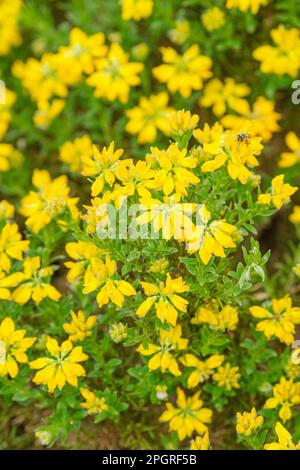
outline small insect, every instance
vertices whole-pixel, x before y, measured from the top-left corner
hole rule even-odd
[[[249,144],[250,139],[250,135],[246,133],[239,133],[237,137],[237,139],[239,142],[243,142],[247,144]]]

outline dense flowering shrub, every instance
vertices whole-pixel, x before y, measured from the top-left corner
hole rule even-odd
[[[51,447],[68,448],[226,449],[299,449],[300,363],[300,291],[300,206],[292,203],[298,199],[300,148],[298,110],[291,98],[300,69],[299,4],[281,0],[193,0],[188,2],[147,0],[86,1],[46,2],[0,1],[0,78],[5,85],[0,103],[0,416],[1,448]],[[16,431],[18,423],[25,423],[21,439]]]

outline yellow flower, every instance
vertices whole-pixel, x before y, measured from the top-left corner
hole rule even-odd
[[[293,207],[293,211],[290,215],[289,218],[290,222],[291,222],[296,225],[300,223],[300,206],[296,205]]]
[[[155,147],[151,147],[151,154],[147,156],[148,161],[158,168],[155,180],[156,180],[158,186],[162,189],[164,194],[168,196],[173,193],[174,189],[178,196],[187,195],[187,188],[190,184],[194,185],[199,182],[199,178],[189,170],[197,166],[197,158],[187,156],[187,148],[180,150],[177,144],[171,144],[167,150],[160,150]]]
[[[80,309],[77,314],[73,311],[71,311],[72,323],[65,323],[63,326],[64,331],[69,335],[69,340],[73,342],[80,341],[91,335],[91,330],[94,326],[96,322],[96,315],[91,315],[86,319],[84,314]]]
[[[44,227],[51,222],[51,220],[62,215],[68,208],[74,218],[77,216],[77,210],[76,206],[78,199],[69,197],[70,190],[68,186],[68,178],[64,175],[60,176],[52,181],[48,171],[35,169],[33,173],[32,181],[33,185],[37,190],[36,192],[32,191],[22,199],[21,204],[20,213],[27,218],[26,225],[35,233],[39,232]]]
[[[85,272],[84,279],[84,284],[83,293],[87,294],[100,288],[100,289],[97,295],[97,303],[100,308],[111,300],[117,307],[122,307],[126,296],[132,296],[136,294],[134,287],[129,282],[115,278],[117,271],[117,266],[116,262],[110,259],[109,256],[106,256],[105,264],[100,258],[92,259],[90,269]]]
[[[269,204],[272,202],[275,207],[279,209],[285,204],[290,203],[290,198],[299,188],[291,186],[287,183],[284,183],[284,175],[278,175],[272,179],[271,194],[260,194],[258,200],[258,204]]]
[[[12,379],[18,375],[19,369],[18,363],[28,363],[28,358],[26,352],[35,342],[37,338],[31,338],[25,337],[26,333],[25,329],[17,330],[15,329],[15,325],[12,319],[7,317],[0,323],[0,378],[9,375]]]
[[[190,34],[190,25],[188,21],[187,20],[184,20],[180,21],[176,21],[175,24],[175,28],[169,31],[168,30],[168,35],[171,41],[176,44],[181,45],[185,43],[188,38]]]
[[[23,276],[18,282],[19,286],[13,291],[11,298],[17,303],[22,305],[26,303],[31,299],[38,304],[45,298],[49,298],[54,301],[59,301],[61,295],[56,288],[49,283],[47,279],[53,274],[53,267],[50,266],[41,268],[40,256],[25,259],[23,266],[24,271]]]
[[[152,15],[153,7],[153,0],[120,0],[121,5],[122,9],[122,19],[126,21],[132,19],[136,21],[140,21],[141,19],[146,18]]]
[[[234,388],[240,388],[238,381],[240,377],[239,368],[237,367],[231,367],[229,363],[227,363],[223,366],[220,366],[215,373],[214,372],[213,378],[217,383],[220,387],[227,389],[225,390],[230,390]]]
[[[237,412],[236,416],[237,418],[237,422],[236,429],[237,433],[243,436],[248,436],[252,435],[254,431],[258,430],[261,426],[263,422],[263,417],[257,415],[257,411],[256,411],[255,407],[253,407],[250,412],[242,412],[244,413]]]
[[[13,106],[16,100],[16,94],[8,89],[6,87],[5,92],[5,103],[0,102],[0,141],[2,140],[6,133],[8,129],[12,117],[11,113],[11,109]],[[0,92],[0,97],[1,95],[1,90]]]
[[[68,74],[73,73],[72,84],[77,83],[80,79],[81,73],[91,74],[94,70],[94,59],[102,57],[107,53],[107,46],[105,46],[105,35],[101,32],[89,36],[79,28],[75,27],[70,31],[69,40],[69,44],[66,46],[59,47],[59,53],[66,64]]]
[[[208,31],[213,31],[218,29],[224,25],[225,23],[225,15],[223,11],[219,8],[217,7],[213,7],[208,9],[201,15],[201,19],[204,26]]]
[[[238,113],[244,114],[248,109],[248,102],[243,98],[250,93],[250,88],[244,84],[237,84],[233,78],[225,78],[224,83],[217,78],[214,78],[208,82],[204,90],[203,95],[199,102],[200,105],[206,107],[211,107],[214,113],[218,118],[225,114],[227,108],[235,111]]]
[[[172,135],[177,136],[181,136],[193,130],[197,125],[199,120],[199,116],[190,114],[190,111],[180,110],[181,111],[173,112],[170,116],[169,124],[170,126],[170,131]]]
[[[300,450],[300,441],[296,444],[294,444],[293,440],[291,435],[283,425],[278,421],[276,424],[275,429],[276,434],[278,439],[278,442],[274,442],[267,444],[264,445],[264,449],[267,450]]]
[[[210,58],[202,55],[200,55],[200,50],[198,45],[194,44],[181,55],[179,55],[172,47],[162,47],[161,51],[163,58],[164,64],[154,68],[153,73],[154,77],[163,83],[167,83],[167,87],[171,93],[176,93],[177,90],[184,98],[188,98],[191,94],[193,90],[201,90],[203,87],[203,81],[212,76],[211,68],[212,66],[212,62]]]
[[[42,357],[30,362],[29,366],[33,369],[40,369],[33,378],[33,382],[39,385],[40,384],[47,385],[48,391],[52,393],[57,388],[62,389],[67,382],[74,387],[78,387],[78,377],[85,376],[85,370],[79,363],[88,359],[88,356],[82,351],[82,347],[78,346],[74,348],[72,342],[69,340],[63,342],[60,347],[56,340],[48,336],[46,347],[51,357]]]
[[[94,393],[89,390],[85,388],[81,388],[80,391],[81,394],[85,400],[85,402],[81,403],[81,407],[86,409],[89,416],[90,415],[102,413],[108,409],[108,406],[105,401],[105,398],[98,398]]]
[[[286,74],[296,78],[298,70],[300,67],[300,42],[299,29],[297,28],[286,29],[282,24],[276,29],[271,30],[271,37],[275,46],[267,45],[262,45],[255,49],[253,53],[253,58],[261,62],[260,68],[263,73],[273,73],[277,75],[282,75]]]
[[[257,14],[258,11],[261,6],[263,6],[267,5],[268,1],[269,0],[227,0],[226,7],[226,8],[230,9],[234,8],[238,8],[242,11],[245,12],[250,9],[253,14]]]
[[[251,109],[249,102],[245,102],[244,106],[239,108],[238,113],[241,115],[226,115],[221,120],[222,125],[227,129],[231,129],[233,131],[238,132],[250,122],[251,124],[251,133],[255,136],[261,137],[264,142],[268,142],[272,137],[273,133],[279,131],[280,129],[278,122],[281,117],[279,113],[275,112],[275,102],[267,99],[261,96],[256,99]]]
[[[63,109],[65,105],[65,100],[58,99],[54,99],[51,103],[47,101],[38,102],[38,108],[34,114],[33,120],[36,127],[43,129],[47,129],[53,120],[60,114]]]
[[[196,438],[192,440],[190,450],[208,450],[210,446],[209,438],[209,434],[207,430],[206,432],[204,432],[202,436],[196,436]]]
[[[95,233],[98,229],[103,230],[108,229],[109,223],[110,222],[109,215],[109,209],[108,205],[114,203],[115,205],[117,196],[114,192],[106,191],[101,198],[97,197],[91,200],[91,206],[84,206],[86,213],[81,215],[81,218],[87,222],[87,226],[86,229],[88,233]]]
[[[242,184],[246,184],[254,176],[249,169],[256,167],[259,163],[256,157],[261,153],[263,147],[260,143],[261,138],[255,137],[252,133],[252,124],[248,121],[243,128],[238,132],[234,132],[228,131],[224,133],[221,126],[215,126],[211,129],[206,125],[203,130],[198,129],[194,131],[194,136],[202,145],[203,156],[205,161],[201,166],[201,171],[205,173],[208,172],[213,172],[225,165],[229,175],[233,180],[239,180]]]
[[[233,306],[227,305],[221,309],[219,309],[215,302],[210,303],[212,304],[199,307],[197,311],[195,316],[191,320],[191,324],[208,324],[211,328],[223,331],[227,330],[229,331],[233,331],[236,329],[238,322],[238,312]]]
[[[103,190],[105,183],[112,187],[115,181],[115,177],[118,167],[119,160],[123,153],[123,149],[119,149],[115,150],[114,142],[111,142],[108,148],[104,146],[100,153],[96,146],[93,146],[93,151],[92,155],[82,155],[82,163],[83,169],[81,173],[85,176],[91,177],[95,180],[92,185],[92,196],[94,197],[99,195]]]
[[[143,225],[151,223],[153,231],[156,233],[162,230],[162,238],[168,240],[172,238],[177,240],[184,241],[188,236],[193,234],[194,226],[191,217],[196,208],[196,205],[192,203],[181,203],[175,202],[179,197],[177,194],[177,198],[164,196],[163,202],[156,199],[148,198],[142,198],[140,201],[140,208],[143,213],[136,218],[137,224]]]
[[[198,251],[201,259],[204,264],[207,265],[212,256],[225,257],[224,248],[235,248],[236,245],[232,237],[236,235],[237,231],[235,227],[224,220],[219,220],[211,221],[211,215],[203,203],[197,212],[198,220],[193,232],[186,241],[188,253],[193,253]]]
[[[279,300],[273,299],[272,302],[272,313],[266,309],[259,306],[254,306],[249,309],[253,317],[263,320],[256,325],[256,330],[263,332],[267,339],[269,339],[275,336],[282,342],[288,345],[294,341],[295,325],[300,324],[300,308],[292,306],[292,301],[289,295],[287,295]]]
[[[159,182],[156,182],[154,178],[156,174],[144,160],[138,160],[135,165],[132,160],[123,160],[120,164],[117,171],[116,175],[118,179],[123,185],[115,189],[114,194],[114,198],[120,198],[121,201],[123,196],[132,196],[136,193],[142,197],[150,197],[151,195],[149,189],[151,189],[159,187]]]
[[[162,131],[165,135],[169,135],[169,123],[168,119],[172,110],[168,105],[169,98],[167,93],[163,92],[156,95],[150,95],[149,98],[145,97],[141,97],[139,101],[139,105],[126,111],[125,113],[129,120],[126,126],[126,131],[133,135],[138,134],[138,141],[140,144],[151,143],[157,138],[157,130]]]
[[[15,211],[15,207],[6,200],[1,200],[0,203],[0,220],[5,220],[12,219],[14,215]]]
[[[10,300],[11,298],[11,293],[9,289],[16,287],[19,283],[23,281],[25,275],[21,272],[16,272],[7,276],[5,273],[0,271],[0,299],[3,300]]]
[[[191,397],[186,397],[183,390],[177,387],[177,399],[176,403],[178,408],[176,408],[170,403],[166,403],[167,410],[161,415],[160,420],[162,422],[169,422],[169,430],[177,432],[179,440],[183,440],[187,437],[190,437],[195,430],[199,434],[207,433],[207,424],[211,422],[212,412],[209,408],[203,408],[203,402],[200,398],[200,391],[196,393]]]
[[[283,152],[280,156],[280,160],[278,166],[282,168],[286,168],[291,167],[299,163],[300,161],[300,140],[296,135],[294,132],[289,132],[286,136],[285,140],[287,145],[291,151],[292,152]]]
[[[96,66],[96,70],[87,80],[87,84],[95,88],[94,96],[104,98],[110,101],[114,101],[118,99],[124,104],[128,102],[128,99],[130,88],[139,85],[140,81],[139,73],[143,70],[144,66],[142,63],[132,62],[128,62],[128,55],[118,43],[112,43],[106,57],[95,61]]]
[[[6,172],[13,168],[19,167],[21,164],[23,159],[23,155],[10,144],[4,143],[0,143],[0,172]]]
[[[69,270],[67,277],[68,282],[73,282],[77,280],[82,279],[91,262],[93,258],[96,258],[104,254],[102,250],[97,247],[94,243],[90,242],[85,242],[80,241],[76,242],[71,242],[66,244],[65,249],[69,257],[75,261],[69,261],[64,264]]]
[[[292,415],[291,409],[292,407],[300,404],[300,383],[294,383],[293,380],[288,380],[287,381],[285,377],[281,377],[280,382],[274,386],[273,391],[273,397],[269,398],[266,402],[264,406],[267,409],[275,409],[280,407],[279,413],[279,417],[285,422],[290,419],[291,419]]]
[[[168,370],[176,377],[181,375],[177,360],[172,354],[174,351],[178,351],[186,349],[188,344],[188,340],[181,337],[182,333],[182,329],[180,325],[177,326],[168,330],[160,329],[159,346],[149,342],[145,347],[141,344],[137,349],[139,353],[145,356],[152,356],[148,363],[148,367],[150,371],[157,370],[159,367],[164,374]]]
[[[0,56],[8,54],[12,48],[20,45],[22,41],[19,31],[18,22],[20,14],[21,9],[23,5],[22,0],[2,0],[0,4],[0,34],[1,38],[0,45]]]
[[[193,388],[197,386],[201,383],[208,379],[214,373],[214,369],[218,368],[222,363],[224,359],[224,355],[213,355],[206,359],[202,361],[192,354],[187,354],[180,358],[180,362],[187,367],[191,367],[195,369],[188,377],[188,388]]]
[[[109,328],[109,334],[112,341],[117,344],[122,342],[123,341],[127,338],[127,327],[121,322],[117,322],[119,323],[113,323]]]
[[[157,317],[164,323],[165,321],[175,327],[177,322],[178,310],[181,312],[186,313],[187,309],[188,301],[179,295],[177,295],[188,291],[189,287],[185,283],[181,277],[172,279],[169,273],[167,273],[166,283],[160,282],[159,286],[146,282],[140,282],[145,293],[148,298],[140,305],[136,312],[139,317],[145,316],[154,305],[155,307]]]
[[[77,138],[73,141],[68,141],[63,144],[60,148],[59,155],[59,159],[63,162],[69,165],[71,171],[76,172],[80,172],[83,166],[82,161],[82,157],[91,158],[93,154],[93,145],[91,139],[87,134]]]
[[[15,224],[6,224],[0,232],[0,271],[10,272],[11,266],[11,259],[22,260],[24,252],[28,249],[29,245],[29,241],[26,240],[22,240],[22,236],[19,231],[18,225],[14,223]]]

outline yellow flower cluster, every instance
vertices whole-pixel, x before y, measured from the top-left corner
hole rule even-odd
[[[2,0],[0,4],[0,56],[5,55],[9,53],[12,47],[15,47],[21,44],[21,37],[19,31],[18,23],[21,9],[23,4],[23,0]]]

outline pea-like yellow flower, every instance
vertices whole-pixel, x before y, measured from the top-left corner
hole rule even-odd
[[[150,189],[159,189],[159,182],[155,180],[156,174],[149,164],[142,160],[139,160],[135,163],[131,160],[124,160],[120,162],[116,175],[121,184],[121,185],[116,188],[114,192],[114,198],[122,200],[122,196],[132,196],[137,193],[139,196],[148,198],[151,196]]]
[[[230,129],[237,133],[250,122],[251,124],[251,131],[252,135],[261,137],[263,142],[268,142],[274,133],[280,130],[278,122],[281,117],[281,114],[275,111],[275,102],[267,99],[263,96],[259,96],[251,107],[249,103],[246,100],[244,106],[239,108],[238,115],[229,114],[225,116],[220,120],[225,129]]]
[[[292,77],[296,77],[300,66],[300,37],[298,28],[294,28],[286,29],[284,25],[281,25],[276,29],[271,30],[271,38],[274,44],[275,45],[262,45],[255,49],[252,56],[261,63],[260,68],[263,73],[273,73],[277,75],[282,75],[286,74]]]
[[[208,379],[213,374],[215,369],[219,367],[222,363],[224,359],[224,355],[213,355],[203,361],[199,359],[199,358],[192,354],[187,354],[180,358],[180,361],[184,366],[196,369],[188,376],[188,388],[193,388],[197,386],[201,383]]]
[[[152,15],[153,7],[153,0],[120,0],[122,11],[122,19],[126,21],[132,19],[135,21],[139,21]]]
[[[188,186],[197,184],[200,180],[191,170],[197,166],[197,159],[193,157],[188,156],[186,148],[180,150],[177,144],[171,144],[167,150],[160,150],[155,147],[151,147],[151,154],[147,155],[147,159],[154,167],[158,167],[157,173],[155,178],[158,187],[162,189],[164,194],[168,196],[175,191],[179,196],[186,195]]]
[[[15,223],[11,224],[6,224],[0,232],[0,271],[5,271],[7,274],[11,268],[11,259],[22,260],[24,252],[28,249],[29,245],[29,240],[22,240],[22,236],[19,231],[18,225]]]
[[[203,87],[203,81],[211,77],[212,73],[211,69],[212,65],[212,61],[210,58],[200,54],[200,50],[198,45],[194,44],[181,55],[176,52],[177,51],[170,47],[162,47],[161,50],[164,64],[154,68],[153,73],[154,77],[163,83],[166,83],[169,90],[173,94],[178,91],[184,98],[188,98],[191,94],[193,90],[201,90]]]
[[[118,43],[112,43],[106,57],[95,60],[96,68],[96,72],[89,76],[86,83],[90,86],[95,87],[94,95],[97,97],[104,98],[110,101],[114,101],[118,99],[124,104],[128,102],[128,99],[130,88],[139,85],[141,80],[139,75],[145,66],[141,63],[128,61],[128,55]]]
[[[293,208],[293,212],[290,214],[289,219],[291,223],[296,225],[300,224],[300,206],[295,206]],[[0,204],[1,206],[1,202]]]
[[[223,365],[225,366],[220,366],[214,374],[213,379],[217,382],[218,386],[219,386],[227,390],[231,390],[236,388],[240,388],[240,386],[238,382],[240,377],[239,368],[237,367],[233,367],[228,363],[227,363]]]
[[[189,253],[195,253],[197,250],[201,259],[206,266],[212,257],[213,256],[222,257],[226,256],[224,249],[236,247],[233,237],[237,235],[237,230],[233,225],[229,224],[224,220],[211,220],[211,214],[203,204],[197,211],[198,219],[193,231],[186,241],[187,249]]]
[[[150,95],[149,98],[145,97],[141,97],[138,105],[133,108],[126,111],[126,115],[129,120],[125,127],[126,131],[133,135],[138,135],[138,141],[140,144],[151,143],[156,140],[158,129],[166,135],[169,135],[169,117],[172,111],[172,108],[168,107],[169,96],[166,92],[162,92],[156,95]]]
[[[81,28],[76,27],[71,29],[69,36],[69,44],[66,46],[61,46],[59,49],[59,54],[67,66],[68,74],[74,74],[74,67],[76,75],[73,75],[72,84],[77,83],[81,77],[82,72],[89,74],[94,73],[94,59],[103,57],[107,52],[107,47],[105,44],[105,35],[101,32],[88,36]]]
[[[181,375],[177,360],[172,353],[186,349],[188,344],[188,340],[182,337],[182,329],[180,325],[176,325],[175,327],[168,330],[160,329],[159,335],[159,346],[150,342],[145,346],[142,343],[137,349],[137,351],[144,356],[152,356],[148,363],[148,367],[151,372],[160,368],[163,373],[167,371],[177,377]]]
[[[7,276],[5,272],[0,272],[0,299],[3,300],[10,300],[11,298],[11,293],[10,289],[14,288],[15,287],[21,282],[22,282],[24,278],[24,274],[21,272],[16,272]]]
[[[299,188],[291,186],[287,183],[284,183],[284,175],[278,175],[272,179],[271,188],[271,193],[260,194],[258,200],[258,204],[268,204],[272,203],[278,210],[285,204],[290,203],[290,198]]]
[[[85,388],[81,388],[80,391],[81,394],[85,400],[85,402],[81,403],[81,407],[87,410],[87,414],[90,415],[102,413],[108,409],[108,406],[105,400],[105,398],[101,398],[97,397],[94,393],[89,390]]]
[[[253,14],[257,14],[261,6],[263,6],[267,5],[268,1],[269,0],[227,0],[226,7],[226,8],[230,9],[237,8],[241,10],[243,12],[250,10]]]
[[[92,155],[82,155],[82,163],[83,167],[82,174],[85,176],[91,177],[95,180],[92,185],[92,196],[94,197],[99,195],[103,190],[105,183],[112,187],[115,181],[115,177],[120,157],[123,155],[123,149],[115,149],[115,145],[112,141],[107,149],[105,146],[100,152],[97,147],[93,145],[93,151]]]
[[[295,325],[300,324],[300,307],[292,307],[292,301],[291,296],[287,295],[280,299],[272,299],[272,312],[259,306],[254,306],[249,309],[252,316],[261,320],[256,326],[256,330],[264,333],[267,339],[269,339],[275,336],[282,342],[288,345],[292,344],[294,340],[295,330]]]
[[[9,127],[10,122],[12,117],[11,113],[11,109],[13,106],[16,100],[16,94],[7,88],[5,90],[5,103],[2,102],[2,99],[0,101],[0,141],[2,140],[6,133]],[[1,90],[0,93],[0,97],[2,98],[1,95]]]
[[[262,416],[258,416],[255,407],[253,407],[250,412],[242,412],[244,413],[237,412],[236,416],[237,420],[236,429],[237,433],[243,436],[247,436],[247,437],[251,435],[260,428],[263,422],[263,418]]]
[[[207,431],[205,432],[204,432],[202,436],[196,436],[196,438],[191,441],[190,451],[191,450],[209,450],[210,446],[209,436],[209,432]]]
[[[67,164],[72,172],[80,172],[83,168],[82,157],[92,158],[93,152],[93,145],[91,140],[89,136],[86,134],[77,138],[73,141],[67,141],[60,147],[59,156],[60,161]]]
[[[200,324],[208,324],[211,328],[223,331],[227,330],[229,331],[233,331],[236,329],[238,322],[238,314],[237,309],[229,305],[224,306],[221,310],[215,302],[211,302],[211,304],[199,307],[196,312],[195,317],[191,318],[191,323],[196,325]]]
[[[170,116],[169,122],[170,130],[171,134],[175,136],[181,136],[193,130],[197,125],[199,121],[199,116],[195,114],[193,115],[188,111],[182,110],[176,111],[178,112],[173,112]]]
[[[253,176],[251,169],[259,165],[257,158],[260,154],[263,148],[260,142],[261,138],[255,137],[252,133],[252,126],[251,122],[247,122],[243,128],[238,133],[230,131],[223,132],[221,125],[215,125],[211,130],[207,124],[203,130],[197,129],[194,132],[194,136],[202,145],[202,154],[204,162],[201,166],[201,171],[205,173],[208,172],[213,172],[226,165],[227,171],[230,177],[234,180],[239,180],[242,184],[246,184]]]
[[[96,322],[96,316],[92,315],[86,318],[83,311],[79,310],[76,315],[75,311],[71,311],[71,315],[72,319],[71,323],[65,323],[63,326],[64,331],[69,335],[69,340],[73,342],[79,341],[83,340],[91,335],[91,331],[94,326]]]
[[[68,282],[73,282],[82,279],[92,260],[104,254],[103,250],[99,249],[93,242],[87,242],[80,241],[76,242],[70,242],[66,244],[65,249],[69,257],[75,261],[69,261],[65,262],[65,265],[69,270],[67,277]]]
[[[0,201],[0,218],[1,222],[2,220],[6,221],[12,219],[15,213],[15,209],[14,205],[10,204],[8,201],[3,199],[3,200]]]
[[[83,293],[88,294],[96,290],[100,289],[97,295],[97,303],[100,308],[111,300],[116,305],[119,307],[123,306],[126,296],[132,296],[136,294],[134,287],[128,282],[117,278],[117,263],[106,256],[105,263],[99,258],[93,259],[91,262],[91,266],[89,270],[87,270],[84,276],[84,284]]]
[[[23,5],[23,0],[2,0],[0,4],[0,32],[1,36],[0,49],[0,56],[8,54],[12,48],[20,45],[22,41],[19,30],[18,23],[19,18],[21,9]]]
[[[157,316],[163,323],[166,322],[175,327],[177,322],[178,310],[181,312],[186,313],[187,309],[188,301],[182,297],[177,295],[186,292],[190,289],[183,280],[181,276],[173,280],[168,272],[165,284],[161,281],[158,285],[146,282],[140,282],[145,293],[148,298],[138,307],[136,314],[140,317],[145,316],[154,305],[155,307]]]
[[[78,212],[76,206],[78,198],[72,198],[69,196],[70,190],[67,177],[64,175],[52,180],[47,170],[40,170],[36,169],[33,173],[32,182],[37,191],[32,191],[22,199],[21,204],[20,213],[27,218],[26,225],[35,233],[39,232],[44,227],[50,223],[52,219],[60,217],[68,208],[74,218],[77,216]]]
[[[26,258],[23,264],[23,276],[19,281],[19,286],[12,292],[11,298],[17,303],[22,305],[27,303],[31,298],[38,305],[43,299],[48,298],[57,302],[61,297],[60,292],[53,286],[49,282],[48,280],[54,272],[53,266],[41,267],[41,261],[39,256],[31,258]]]
[[[278,166],[282,168],[286,168],[291,167],[299,163],[300,163],[300,140],[294,132],[289,132],[286,136],[285,140],[286,142],[287,147],[292,151],[290,152],[283,152],[280,156],[280,160],[278,164]]]
[[[26,352],[35,342],[36,338],[25,337],[26,333],[25,329],[16,330],[14,321],[9,317],[5,317],[0,324],[0,378],[8,375],[12,378],[14,378],[18,375],[19,371],[18,363],[28,363],[28,358]]]
[[[225,15],[223,10],[222,10],[218,7],[213,7],[208,9],[201,15],[201,19],[204,26],[208,31],[213,31],[218,29],[224,25],[225,23]]]
[[[34,114],[33,119],[35,126],[41,129],[47,129],[51,123],[62,111],[65,105],[65,100],[59,99],[55,99],[50,102],[46,101],[42,101],[38,102],[38,107]]]
[[[293,380],[288,380],[284,377],[281,377],[280,382],[275,385],[273,389],[273,397],[269,398],[266,402],[264,406],[267,409],[275,409],[279,407],[279,417],[285,422],[293,417],[292,416],[291,408],[300,404],[300,383],[294,383]]]
[[[296,444],[294,444],[293,440],[291,435],[283,425],[278,421],[275,426],[275,430],[278,440],[278,442],[274,442],[267,444],[264,445],[264,449],[267,450],[300,450],[300,441]]]
[[[171,41],[176,44],[181,45],[185,43],[188,38],[190,34],[190,25],[189,21],[185,20],[175,21],[175,28],[171,29],[167,34]]]
[[[217,78],[212,78],[206,85],[204,89],[203,95],[199,102],[200,105],[206,107],[212,107],[213,112],[218,118],[224,115],[227,109],[233,110],[239,113],[244,114],[248,109],[248,100],[242,99],[250,93],[250,88],[245,84],[237,84],[233,78],[225,78],[224,83]]]
[[[136,219],[137,224],[142,225],[151,223],[154,233],[161,231],[162,238],[168,240],[172,238],[183,241],[194,233],[194,226],[191,218],[196,209],[196,205],[192,203],[182,203],[176,202],[179,198],[178,194],[176,198],[165,196],[164,195],[163,202],[159,200],[150,198],[141,198],[140,202],[140,206],[142,213]]]
[[[0,172],[6,172],[13,168],[16,168],[20,166],[23,160],[23,156],[19,151],[15,149],[13,145],[5,143],[0,143]]]
[[[183,390],[177,387],[177,401],[176,399],[177,408],[176,409],[172,403],[166,403],[167,410],[163,412],[160,418],[160,422],[169,422],[169,430],[177,432],[179,440],[183,440],[187,437],[190,437],[195,430],[199,434],[203,434],[208,431],[207,424],[211,423],[212,414],[211,410],[203,407],[203,402],[200,398],[200,391],[196,393],[191,397],[186,397]]]
[[[85,370],[79,363],[88,359],[88,356],[82,351],[82,347],[78,346],[74,348],[72,342],[69,340],[65,341],[59,346],[58,341],[48,336],[46,347],[51,357],[42,357],[30,362],[29,364],[32,369],[39,369],[39,370],[32,379],[33,383],[47,385],[49,393],[52,393],[57,387],[60,390],[68,383],[74,387],[78,387],[78,377],[85,376]]]

